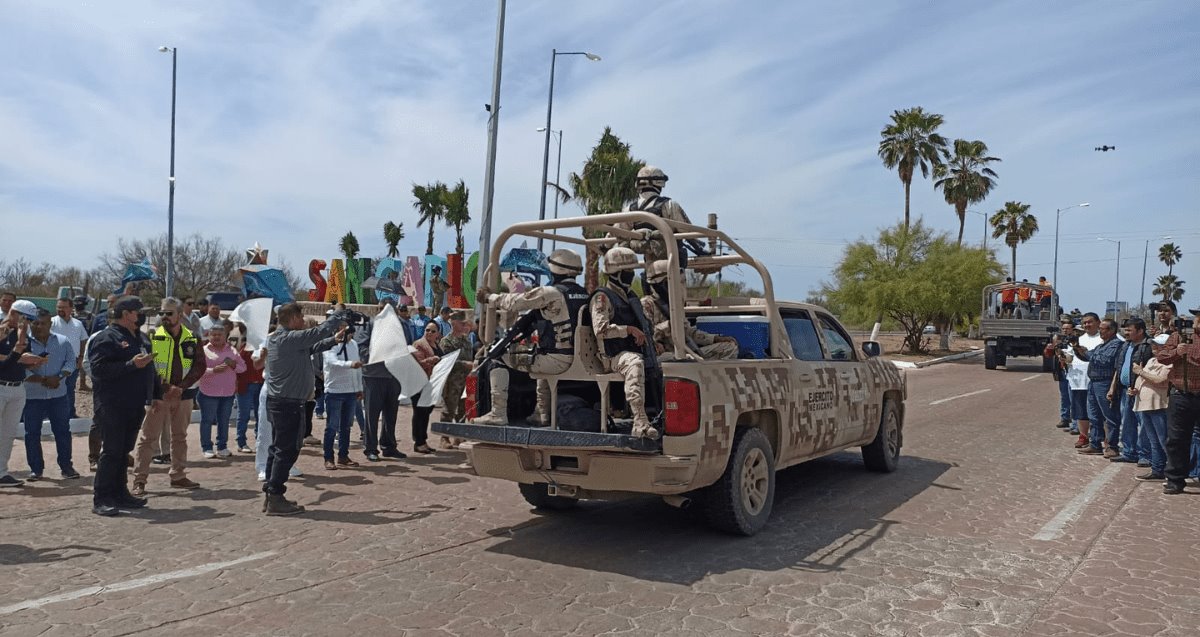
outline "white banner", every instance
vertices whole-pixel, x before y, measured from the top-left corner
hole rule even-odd
[[[257,349],[264,345],[267,341],[271,314],[274,301],[270,298],[255,298],[244,301],[233,310],[228,317],[230,321],[244,323],[246,330],[246,343],[253,349]]]

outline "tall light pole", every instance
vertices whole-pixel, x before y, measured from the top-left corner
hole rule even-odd
[[[1052,286],[1052,317],[1058,317],[1059,301],[1060,292],[1062,287],[1057,276],[1059,237],[1059,227],[1062,213],[1073,208],[1090,206],[1090,203],[1084,202],[1056,210],[1055,241],[1054,258]]]
[[[176,109],[177,63],[177,47],[160,46],[158,50],[164,53],[170,52],[172,56],[171,122],[170,145],[170,161],[167,252],[167,269],[165,281],[165,290],[167,298],[173,296],[174,288],[174,259],[173,206],[175,186],[175,131]]]
[[[1117,244],[1116,283],[1115,281],[1114,304],[1114,318],[1117,312],[1117,303],[1119,303],[1119,283],[1120,269],[1121,241],[1102,237],[1098,237],[1098,240]]]
[[[1139,306],[1139,311],[1145,307],[1145,298],[1146,277],[1148,261],[1148,246],[1150,240],[1146,240],[1144,250],[1143,273],[1141,287],[1141,294]],[[1170,240],[1172,236],[1161,236],[1159,240]]]
[[[555,131],[551,131],[557,136],[557,157],[556,178],[554,183],[556,187],[556,192],[554,198],[554,219],[558,220],[558,208],[561,197],[561,165],[562,143],[562,129]],[[556,249],[556,240],[552,240],[552,251]],[[543,132],[544,128],[539,126],[537,132]]]
[[[967,210],[967,212],[979,215],[983,218],[983,242],[982,246],[985,251],[987,249],[988,225],[988,218],[986,213],[975,210]]]
[[[548,165],[552,118],[552,109],[554,89],[554,82],[556,63],[556,58],[561,55],[582,55],[593,61],[601,61],[600,56],[587,52],[580,51],[568,52],[559,52],[553,48],[550,71],[550,79],[545,130],[543,168],[541,178],[541,193],[539,213],[539,221],[545,220],[546,196],[546,183],[548,176]],[[538,238],[538,249],[540,253],[543,249],[544,239]]]
[[[498,17],[494,58],[493,80],[491,102],[487,108],[489,112],[487,152],[485,163],[485,171],[479,249],[479,272],[485,272],[489,263],[489,255],[491,244],[492,216],[494,192],[495,163],[497,151],[498,124],[500,111],[500,97],[506,0],[498,0]],[[477,276],[477,289],[491,285],[491,281],[486,281],[482,273]],[[475,314],[477,318],[481,315],[482,305],[478,303],[475,307]]]

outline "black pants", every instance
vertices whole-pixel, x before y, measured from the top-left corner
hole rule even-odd
[[[1190,453],[1193,431],[1200,429],[1200,392],[1191,393],[1181,392],[1173,388],[1169,391],[1168,428],[1166,444],[1166,461],[1165,476],[1167,482],[1182,487],[1190,468]]]
[[[427,444],[428,431],[428,427],[431,415],[434,408],[432,405],[428,407],[419,407],[418,405],[421,395],[419,391],[417,394],[411,397],[413,412],[411,429],[414,446],[419,446]]]
[[[263,491],[269,494],[284,494],[286,490],[285,482],[299,455],[302,442],[301,432],[304,426],[305,408],[305,401],[268,397],[266,404],[268,415],[273,428],[273,437],[268,456],[266,469],[267,479],[263,486]]]
[[[145,406],[114,408],[101,404],[96,406],[94,422],[98,423],[101,435],[101,448],[94,480],[94,504],[105,504],[114,505],[116,498],[128,495],[127,457],[134,448],[145,413]]]
[[[366,429],[364,441],[364,453],[370,454],[379,453],[380,449],[387,451],[397,449],[396,430],[399,399],[401,388],[397,380],[389,375],[388,377],[363,377],[366,418]],[[381,431],[379,426],[381,415],[384,423]]]

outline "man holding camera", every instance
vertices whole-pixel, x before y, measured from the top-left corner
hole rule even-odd
[[[1156,359],[1163,364],[1172,366],[1168,376],[1169,390],[1169,420],[1166,445],[1167,461],[1165,471],[1166,480],[1163,487],[1164,494],[1175,495],[1183,492],[1185,480],[1191,467],[1190,454],[1193,436],[1200,430],[1200,344],[1194,343],[1194,320],[1175,319],[1170,326],[1166,343],[1156,351]],[[1191,310],[1192,315],[1200,315],[1200,308]]]
[[[1073,356],[1069,355],[1071,344],[1077,341],[1074,323],[1069,320],[1063,320],[1060,325],[1060,330],[1046,347],[1043,353],[1045,357],[1053,357],[1055,361],[1053,368],[1053,376],[1058,385],[1060,396],[1060,421],[1057,427],[1061,429],[1072,429],[1072,390],[1070,380],[1070,373]],[[1082,394],[1085,400],[1082,412],[1086,409],[1086,394]],[[1086,374],[1082,377],[1086,379]]]

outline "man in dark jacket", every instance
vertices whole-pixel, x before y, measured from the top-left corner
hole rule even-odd
[[[364,441],[364,454],[368,461],[377,462],[383,457],[399,459],[407,456],[397,448],[396,429],[401,388],[399,381],[386,368],[382,362],[362,366],[366,423]],[[369,323],[358,330],[354,338],[359,347],[360,360],[369,360],[370,343],[375,320],[385,312],[394,311],[387,301],[380,303],[378,316]],[[407,343],[412,344],[416,339],[411,322],[402,315],[400,322]],[[404,309],[407,315],[407,307],[402,305]],[[382,430],[379,424],[382,417]]]
[[[1087,455],[1103,455],[1108,458],[1116,457],[1119,453],[1117,449],[1120,437],[1119,413],[1112,408],[1110,392],[1111,382],[1117,366],[1116,357],[1122,342],[1116,338],[1118,326],[1114,320],[1106,319],[1100,322],[1099,334],[1102,340],[1101,344],[1090,351],[1078,344],[1074,348],[1075,355],[1081,360],[1088,362],[1088,401],[1087,406],[1090,424],[1090,444],[1078,452]],[[1107,427],[1107,449],[1103,448],[1106,441],[1106,425]]]
[[[1116,462],[1138,463],[1142,460],[1149,466],[1150,449],[1148,435],[1139,435],[1139,422],[1134,412],[1136,393],[1132,388],[1137,376],[1132,370],[1133,365],[1144,366],[1153,356],[1145,322],[1139,318],[1130,318],[1123,323],[1125,340],[1119,348],[1116,358],[1116,367],[1109,392],[1112,402],[1120,402],[1120,427],[1121,449],[1120,455],[1109,459]]]
[[[129,492],[126,468],[128,455],[133,450],[148,403],[161,396],[161,387],[154,366],[149,339],[139,331],[146,319],[141,300],[134,296],[122,296],[110,309],[110,321],[104,332],[91,341],[88,356],[94,380],[94,418],[101,432],[102,446],[94,482],[93,513],[104,516],[116,516],[120,507],[141,508],[147,504],[145,499],[133,497]]]

